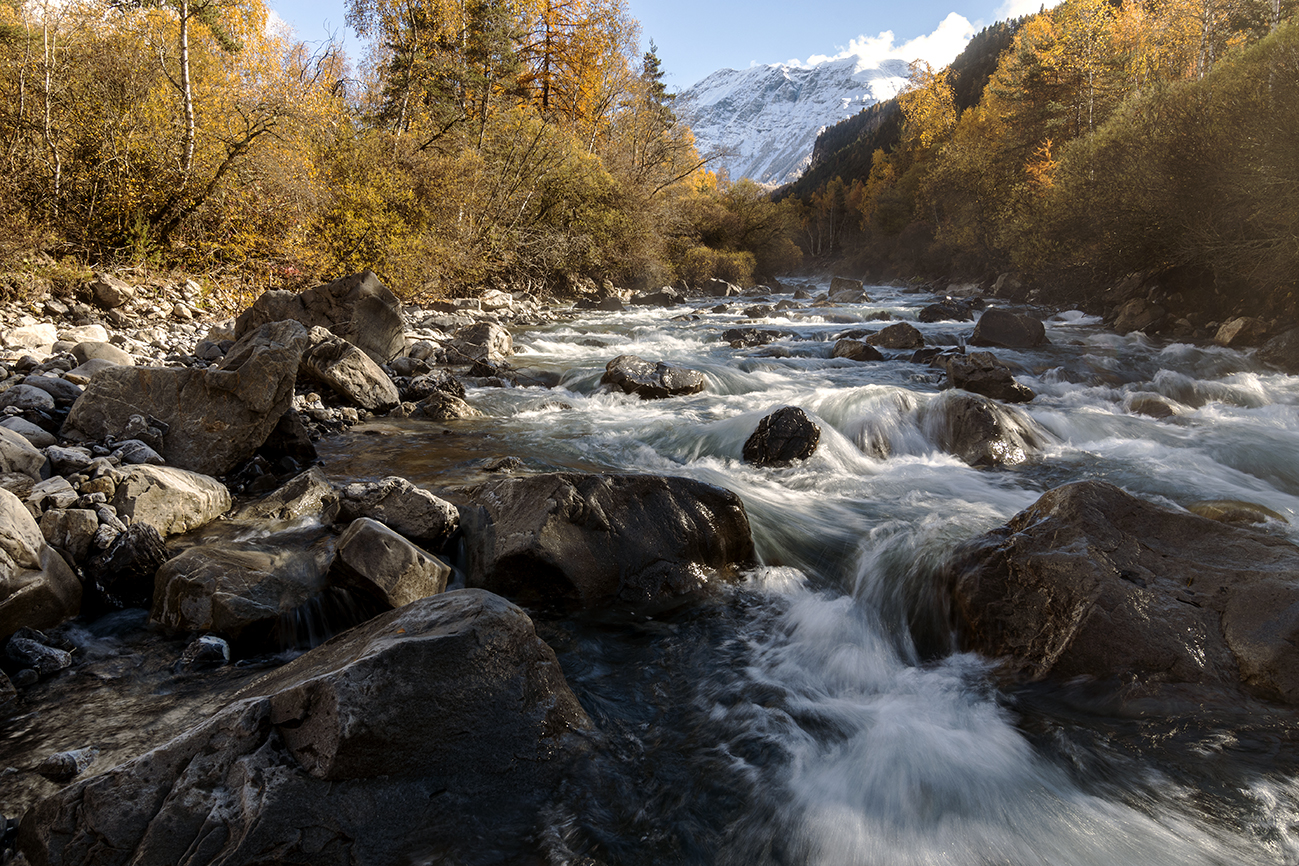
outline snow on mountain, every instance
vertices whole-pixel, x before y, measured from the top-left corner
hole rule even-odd
[[[692,127],[701,154],[724,153],[711,167],[724,167],[733,181],[745,177],[764,184],[779,185],[796,179],[810,161],[816,137],[822,129],[859,112],[862,108],[893,97],[907,81],[908,63],[890,58],[877,65],[866,65],[857,57],[852,56],[808,66],[774,64],[741,70],[725,69],[715,72],[676,96],[675,112]]]

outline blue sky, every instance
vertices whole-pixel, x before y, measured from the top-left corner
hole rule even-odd
[[[854,53],[870,59],[922,57],[939,66],[950,61],[974,31],[1003,18],[1038,10],[1042,0],[907,0],[903,2],[845,2],[841,0],[723,0],[627,0],[632,15],[641,22],[643,47],[655,41],[670,87],[681,90],[717,69],[792,61],[803,63]],[[349,37],[349,53],[355,57],[360,47],[345,26],[345,0],[269,0],[270,7],[306,41],[319,41],[332,31]]]

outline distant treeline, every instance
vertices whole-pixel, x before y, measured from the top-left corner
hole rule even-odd
[[[1060,300],[1085,296],[1135,273],[1169,275],[1167,292],[1211,319],[1238,312],[1294,318],[1299,287],[1299,25],[1294,19],[1296,0],[1125,0],[1069,0],[1051,10],[986,29],[943,71],[914,63],[910,84],[899,96],[825,131],[806,176],[776,194],[801,209],[800,246],[811,256],[884,276],[978,279],[1012,271]]]

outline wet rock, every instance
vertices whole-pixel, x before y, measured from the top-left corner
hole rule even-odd
[[[93,540],[99,528],[99,519],[95,511],[84,509],[50,509],[43,514],[39,524],[44,538],[53,547],[68,554],[74,562],[79,563],[85,559],[90,551]]]
[[[971,466],[982,467],[1014,466],[1026,462],[1045,443],[1045,433],[1021,411],[968,392],[954,390],[943,392],[921,410],[918,420],[927,437],[942,450],[959,458]]]
[[[878,361],[884,360],[884,356],[875,347],[861,341],[853,339],[839,339],[835,344],[832,350],[831,357],[863,362]]]
[[[1033,348],[1046,343],[1045,328],[1041,322],[1031,317],[996,308],[990,308],[981,314],[969,342],[971,346],[1013,348]]]
[[[769,318],[773,313],[773,309],[771,305],[762,304],[744,308],[743,313],[747,318],[754,319]]]
[[[754,554],[747,516],[738,497],[731,492],[687,478],[557,473],[527,477],[497,479],[463,492],[477,505],[462,511],[469,584],[516,597],[592,608],[610,606],[653,607],[672,604],[704,587],[715,575],[727,575],[752,563]]]
[[[228,487],[213,478],[173,467],[141,465],[132,468],[117,482],[113,504],[120,516],[129,517],[132,523],[150,523],[164,536],[186,532],[209,523],[230,509],[232,502]]]
[[[1263,523],[1269,520],[1275,520],[1285,523],[1289,522],[1284,515],[1259,504],[1237,500],[1204,500],[1191,503],[1185,506],[1187,510],[1202,517],[1230,524],[1252,524]]]
[[[61,752],[49,755],[36,767],[36,772],[53,782],[63,784],[71,781],[90,767],[99,756],[99,748],[91,747],[76,750]]]
[[[1161,420],[1180,414],[1180,409],[1171,401],[1159,394],[1139,393],[1132,395],[1126,399],[1126,407],[1129,412]]]
[[[122,306],[135,297],[135,289],[124,281],[113,276],[103,273],[96,273],[87,287],[97,305],[104,309],[114,309]]]
[[[876,347],[894,350],[903,350],[916,349],[924,346],[924,338],[920,331],[907,322],[899,322],[867,337],[865,343]]]
[[[405,326],[399,301],[372,271],[365,271],[302,292],[268,291],[238,317],[235,324],[235,337],[240,340],[267,323],[291,320],[301,323],[306,330],[323,327],[359,348],[378,363],[385,363],[405,352]]]
[[[439,392],[451,395],[463,400],[467,394],[463,384],[447,371],[441,370],[413,379],[402,394],[405,399],[417,402]]]
[[[0,671],[0,718],[8,714],[18,696],[18,693],[14,683],[5,672]]]
[[[1222,324],[1218,329],[1214,337],[1214,342],[1221,346],[1235,348],[1258,346],[1266,340],[1270,329],[1268,323],[1261,319],[1253,317],[1238,317]]]
[[[270,542],[254,544],[216,543],[192,547],[165,563],[156,573],[150,619],[171,632],[212,631],[233,640],[241,639],[255,650],[274,648],[267,642],[280,621],[317,596],[324,590],[323,567],[314,554],[299,548]]]
[[[65,650],[49,646],[36,639],[15,635],[8,640],[5,647],[5,655],[14,666],[34,669],[41,677],[47,677],[71,667],[73,663],[71,654]]]
[[[109,851],[121,863],[310,863],[316,866],[413,862],[524,862],[541,857],[538,839],[571,763],[589,751],[583,735],[592,725],[565,682],[553,652],[537,637],[528,616],[514,605],[484,592],[464,591],[439,595],[385,614],[297,658],[257,682],[209,720],[139,758],[76,783],[36,804],[20,824],[18,848],[36,864],[87,863]]]
[[[828,293],[832,298],[837,294],[846,293],[853,293],[862,294],[864,286],[863,281],[853,279],[840,277],[832,277]]]
[[[342,338],[336,337],[324,328],[313,328],[310,334],[311,346],[303,353],[300,372],[324,384],[345,399],[371,412],[385,411],[400,403],[400,396],[394,383],[373,360],[358,348]]]
[[[311,465],[318,460],[318,454],[311,439],[311,435],[297,410],[290,408],[281,417],[267,439],[257,450],[257,455],[265,459],[277,472],[290,473]]]
[[[1166,322],[1168,317],[1166,308],[1142,298],[1132,298],[1118,308],[1113,325],[1114,330],[1121,335],[1138,331],[1150,333],[1157,332]]]
[[[351,523],[337,541],[336,554],[328,574],[329,583],[361,593],[381,603],[384,608],[395,608],[444,591],[451,571],[448,566],[379,522],[366,518],[359,518]]]
[[[481,414],[462,399],[448,393],[440,392],[434,392],[416,404],[412,404],[408,417],[432,421],[448,421],[476,417]]]
[[[1084,481],[1053,489],[1006,525],[962,547],[948,567],[965,647],[1005,659],[1008,670],[1029,679],[1085,677],[1118,682],[1133,678],[1142,683],[1189,683],[1220,687],[1246,686],[1257,693],[1293,704],[1299,703],[1299,554],[1299,547],[1279,537],[1231,526],[1140,500],[1104,482]]]
[[[614,312],[623,312],[627,309],[618,297],[606,297],[598,299],[581,299],[574,304],[574,309],[581,310],[588,310]]]
[[[73,406],[64,425],[64,436],[94,439],[121,438],[133,414],[160,420],[169,428],[160,451],[170,465],[210,475],[224,475],[249,458],[264,443],[292,401],[294,384],[308,335],[297,322],[273,322],[247,334],[216,367],[210,369],[139,367],[112,367],[99,372]]]
[[[730,297],[743,295],[743,291],[739,286],[717,278],[709,278],[700,288],[705,295],[712,297]]]
[[[973,352],[966,355],[952,355],[946,362],[949,387],[958,388],[1008,403],[1022,403],[1032,401],[1036,395],[1029,387],[1015,381],[1009,368],[989,352]]]
[[[191,642],[186,648],[173,667],[174,673],[191,673],[225,666],[231,662],[231,650],[228,642],[216,635],[203,635]]]
[[[42,449],[55,445],[57,438],[42,428],[26,420],[20,416],[8,416],[0,420],[0,426],[19,434],[35,448]]]
[[[454,343],[448,348],[448,362],[454,364],[472,364],[480,361],[501,362],[513,354],[513,340],[508,330],[501,326],[490,322],[479,322],[456,331]]]
[[[377,482],[357,482],[342,487],[340,499],[340,519],[349,522],[362,518],[370,518],[405,536],[421,543],[435,551],[442,551],[459,529],[459,511],[455,506],[416,486],[406,479],[398,476],[389,476]]]
[[[84,567],[88,583],[94,587],[98,600],[110,608],[148,607],[152,605],[156,574],[172,556],[157,529],[147,523],[136,523],[117,534],[107,548],[90,558]]]
[[[332,522],[339,512],[339,496],[327,479],[319,466],[311,469],[296,476],[275,491],[257,500],[241,506],[233,516],[237,520],[278,521],[290,521],[305,517],[316,517],[326,523]]]
[[[664,308],[674,306],[684,302],[684,297],[682,293],[670,287],[666,287],[651,293],[640,293],[633,296],[630,300],[630,304],[634,306],[650,306]]]
[[[723,331],[722,340],[730,344],[732,348],[747,348],[767,345],[788,336],[788,332],[750,328],[734,328]]]
[[[81,583],[61,556],[46,543],[35,520],[22,502],[6,490],[0,490],[0,639],[12,635],[22,627],[43,628],[55,626],[76,615],[80,611]]]
[[[784,467],[791,465],[795,460],[805,460],[813,455],[819,442],[821,430],[800,408],[786,406],[763,418],[756,429],[743,446],[744,462],[759,466]]]
[[[950,298],[940,301],[922,308],[917,315],[918,320],[923,323],[933,323],[943,321],[973,321],[973,311],[966,303]]]
[[[705,379],[702,373],[692,370],[670,366],[661,362],[652,364],[634,355],[623,354],[608,362],[600,384],[609,384],[629,394],[633,394],[643,399],[659,399],[673,396],[693,394],[703,390],[705,386]]]
[[[1292,328],[1267,341],[1257,352],[1257,358],[1267,364],[1288,373],[1299,375],[1299,328]]]

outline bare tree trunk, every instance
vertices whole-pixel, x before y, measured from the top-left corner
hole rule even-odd
[[[191,15],[191,8],[189,0],[179,0],[177,6],[180,18],[179,43],[180,78],[185,126],[182,144],[182,185],[188,185],[192,172],[194,157],[196,134],[196,124],[189,55],[189,22]]]
[[[49,154],[53,185],[52,206],[52,214],[56,219],[59,214],[61,198],[61,171],[62,165],[61,156],[52,132],[52,108],[51,99],[53,64],[57,46],[57,33],[51,35],[48,15],[43,15],[42,20],[44,79],[44,105],[42,131],[44,142]]]

